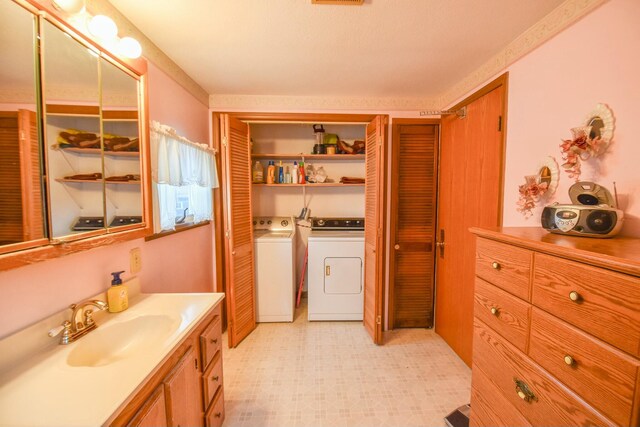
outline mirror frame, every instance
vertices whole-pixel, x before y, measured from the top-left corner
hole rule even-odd
[[[147,61],[143,57],[133,60],[123,58],[110,52],[100,44],[98,40],[82,30],[77,29],[71,24],[70,16],[56,9],[50,0],[11,0],[35,15],[38,21],[39,35],[42,35],[43,21],[47,21],[69,35],[78,42],[97,53],[99,57],[106,60],[124,72],[138,79],[139,133],[141,139],[140,150],[140,169],[143,182],[141,188],[143,215],[142,223],[113,228],[107,228],[58,239],[52,237],[8,245],[0,248],[0,271],[6,270],[98,247],[140,238],[153,234],[151,186],[151,180],[149,134]],[[38,101],[41,109],[40,125],[44,127],[46,106],[42,95]],[[39,48],[39,60],[41,65],[43,52]],[[48,210],[46,216],[48,222],[52,213]],[[39,76],[40,87],[44,84]],[[50,184],[46,181],[47,193]],[[46,162],[46,155],[41,161]]]

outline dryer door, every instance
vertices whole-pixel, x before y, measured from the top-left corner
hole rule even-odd
[[[324,290],[325,294],[360,294],[362,291],[362,269],[363,263],[361,257],[327,257],[324,263]]]

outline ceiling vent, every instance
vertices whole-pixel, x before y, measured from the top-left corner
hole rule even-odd
[[[313,5],[314,4],[318,4],[339,5],[362,5],[364,2],[364,0],[311,0]]]

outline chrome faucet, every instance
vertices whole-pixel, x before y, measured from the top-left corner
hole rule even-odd
[[[65,345],[75,341],[97,327],[97,326],[92,317],[93,313],[93,309],[85,309],[85,307],[92,306],[97,307],[100,311],[108,309],[108,305],[104,301],[96,300],[88,300],[77,304],[73,304],[69,307],[72,311],[71,317],[70,321],[64,321],[62,325],[52,329],[47,333],[51,338],[61,333],[60,344]],[[84,321],[78,321],[77,317],[81,311],[83,313]]]

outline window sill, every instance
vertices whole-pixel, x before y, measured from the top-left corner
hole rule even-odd
[[[145,237],[145,241],[150,241],[158,239],[163,237],[172,235],[204,226],[208,225],[212,222],[208,220],[195,224],[185,224],[177,225],[175,230],[159,232]]]

